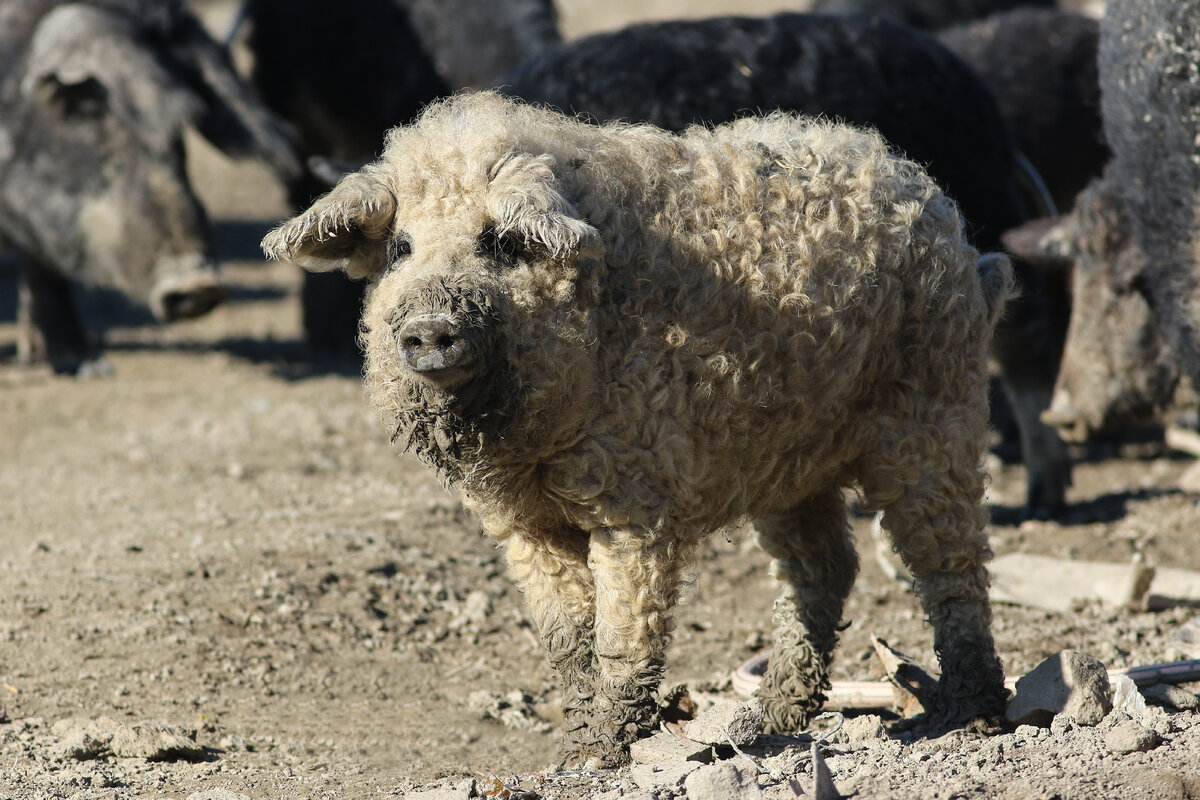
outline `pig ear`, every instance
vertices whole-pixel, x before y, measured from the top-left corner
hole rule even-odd
[[[587,251],[593,254],[598,253],[601,245],[599,232],[589,223],[581,219],[572,205],[558,190],[552,166],[554,160],[550,155],[509,154],[498,161],[491,169],[486,203],[498,234],[514,234],[524,241],[527,246],[547,252],[551,257],[565,261]]]
[[[330,192],[318,200],[306,211],[270,232],[262,241],[263,252],[271,259],[291,261],[311,271],[320,272],[341,269],[354,278],[372,278],[386,267],[388,259],[388,239],[396,209],[395,199],[383,184],[361,171],[347,176]]]
[[[1078,254],[1076,221],[1072,215],[1038,218],[1025,223],[1002,234],[1002,242],[1006,250],[1015,257],[1051,269],[1069,269]]]

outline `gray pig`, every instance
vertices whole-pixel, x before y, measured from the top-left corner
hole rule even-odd
[[[1062,271],[1070,276],[1073,303],[1064,355],[1050,407],[1042,415],[1043,422],[1055,426],[1066,440],[1083,443],[1096,432],[1108,432],[1152,422],[1171,403],[1180,377],[1178,365],[1169,354],[1155,314],[1145,294],[1146,254],[1133,238],[1130,214],[1110,175],[1093,181],[1078,197],[1071,213],[1059,218],[1033,221],[1004,235],[1005,246],[1051,271]]]
[[[178,0],[6,0],[0,7],[0,245],[15,251],[19,265],[18,358],[24,363],[47,359],[58,372],[77,373],[102,364],[81,322],[71,294],[71,279],[117,289],[148,305],[159,320],[170,321],[203,315],[225,297],[210,250],[206,217],[186,176],[183,131],[191,124],[226,153],[261,156],[283,171],[295,171],[295,160],[282,127],[251,96],[232,71],[225,52]]]
[[[1055,396],[1045,419],[1075,437],[1157,413],[1170,402],[1179,376],[1200,379],[1200,306],[1194,301],[1200,288],[1197,223],[1200,212],[1200,0],[1110,0],[1100,31],[1099,72],[1104,131],[1113,156],[1104,174],[1083,193],[1073,213],[1038,230],[1017,231],[1006,240],[1015,252],[1048,254],[1074,261],[1075,303]]]

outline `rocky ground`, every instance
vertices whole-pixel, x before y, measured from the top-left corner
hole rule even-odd
[[[233,295],[230,303],[206,318],[163,329],[111,293],[91,292],[85,298],[89,323],[106,336],[114,377],[83,382],[15,365],[14,274],[0,261],[0,621],[0,798],[382,798],[555,798],[782,797],[813,793],[810,737],[699,749],[694,758],[607,772],[554,772],[558,695],[525,610],[494,549],[458,502],[415,462],[397,456],[365,406],[355,364],[311,364],[300,341],[297,270],[260,261],[255,242],[286,211],[278,185],[259,167],[226,162],[194,142],[196,180],[215,219]],[[960,733],[920,740],[894,730],[892,711],[858,712],[822,749],[838,791],[861,798],[1182,798],[1200,796],[1200,720],[1195,711],[1153,708],[1143,714],[1117,711],[1090,728],[1059,717],[1048,727],[1025,726],[991,736]],[[1136,552],[1158,565],[1200,570],[1198,497],[1181,478],[1193,461],[1151,437],[1139,443],[1080,451],[1070,514],[1057,522],[1017,524],[1025,474],[1018,465],[992,460],[993,545],[998,553],[1022,552],[1126,564]],[[707,542],[682,605],[667,683],[686,683],[699,706],[736,697],[729,675],[768,645],[774,587],[765,558],[740,530]],[[1091,599],[1062,612],[998,603],[994,629],[1006,670],[1017,677],[1063,648],[1083,651],[1113,669],[1200,656],[1178,633],[1200,613],[1184,605],[1151,612],[1124,610]],[[874,635],[932,665],[930,635],[914,596],[882,573],[874,558],[868,518],[858,518],[863,566],[834,668],[835,681],[879,679]]]

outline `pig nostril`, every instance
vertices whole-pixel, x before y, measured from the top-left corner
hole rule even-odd
[[[474,348],[466,332],[447,315],[438,313],[431,313],[411,317],[397,328],[395,340],[399,358],[415,372],[442,380],[460,379],[475,361]]]
[[[225,300],[227,296],[227,290],[219,285],[189,291],[169,292],[163,295],[161,300],[162,316],[167,321],[174,321],[195,318],[206,314]]]

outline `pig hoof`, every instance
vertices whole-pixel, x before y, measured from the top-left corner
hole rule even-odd
[[[75,376],[79,379],[100,379],[112,377],[116,372],[108,360],[101,356],[95,358],[82,360],[75,371]]]

